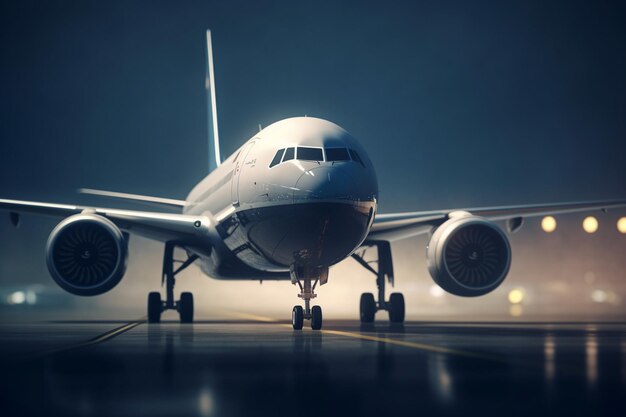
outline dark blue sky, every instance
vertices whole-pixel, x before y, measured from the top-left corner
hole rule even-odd
[[[258,124],[305,114],[326,118],[346,128],[365,144],[378,170],[383,211],[626,197],[626,12],[622,2],[440,2],[240,2],[114,2],[52,2],[3,2],[0,14],[2,61],[0,68],[0,196],[7,197],[84,202],[72,193],[80,186],[182,198],[205,173],[207,165],[204,78],[204,28],[213,28],[216,65],[218,116],[225,155],[254,134]]]

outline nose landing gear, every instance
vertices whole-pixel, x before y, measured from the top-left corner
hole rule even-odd
[[[298,305],[294,306],[292,312],[292,325],[295,330],[301,330],[305,319],[310,321],[312,330],[320,330],[322,327],[322,310],[320,306],[316,305],[311,308],[310,304],[310,300],[317,297],[314,291],[318,283],[322,285],[326,283],[328,278],[328,268],[313,268],[291,267],[291,278],[293,285],[297,284],[300,289],[299,298],[303,299],[305,304],[304,308]]]

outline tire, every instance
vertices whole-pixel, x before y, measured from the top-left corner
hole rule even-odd
[[[178,307],[180,318],[180,323],[192,323],[194,314],[194,306],[193,297],[192,293],[188,292],[182,292],[181,295]]]
[[[304,314],[302,306],[297,305],[293,307],[292,314],[292,325],[294,330],[300,330],[303,328],[304,318]]]
[[[161,318],[162,307],[161,294],[158,292],[150,292],[148,296],[148,302],[147,306],[148,314],[148,323],[159,323]]]
[[[399,293],[393,293],[390,295],[389,308],[389,319],[391,323],[403,323],[405,318],[405,303],[404,299],[403,294]]]
[[[322,327],[322,310],[320,306],[313,306],[311,310],[311,326],[312,330],[320,330]]]
[[[376,310],[376,304],[373,293],[362,293],[360,300],[360,317],[361,323],[370,323],[374,322]]]

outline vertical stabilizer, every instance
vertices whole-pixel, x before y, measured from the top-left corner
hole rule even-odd
[[[207,53],[207,67],[206,72],[205,87],[207,91],[207,114],[208,130],[209,146],[208,150],[209,154],[209,173],[221,165],[221,161],[218,128],[216,104],[215,84],[211,31],[207,29],[206,33]]]

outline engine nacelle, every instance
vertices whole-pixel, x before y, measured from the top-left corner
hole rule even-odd
[[[47,266],[52,277],[61,288],[75,295],[87,296],[100,295],[110,290],[118,284],[126,270],[128,252],[126,239],[117,226],[109,220],[99,215],[82,213],[72,216],[64,220],[56,226],[49,236],[46,249]]]
[[[508,239],[502,230],[494,223],[486,219],[472,215],[466,212],[451,213],[450,218],[436,229],[431,238],[427,247],[427,261],[429,272],[436,283],[446,291],[455,295],[469,297],[483,295],[492,291],[500,285],[509,271],[511,260],[511,249]]]

